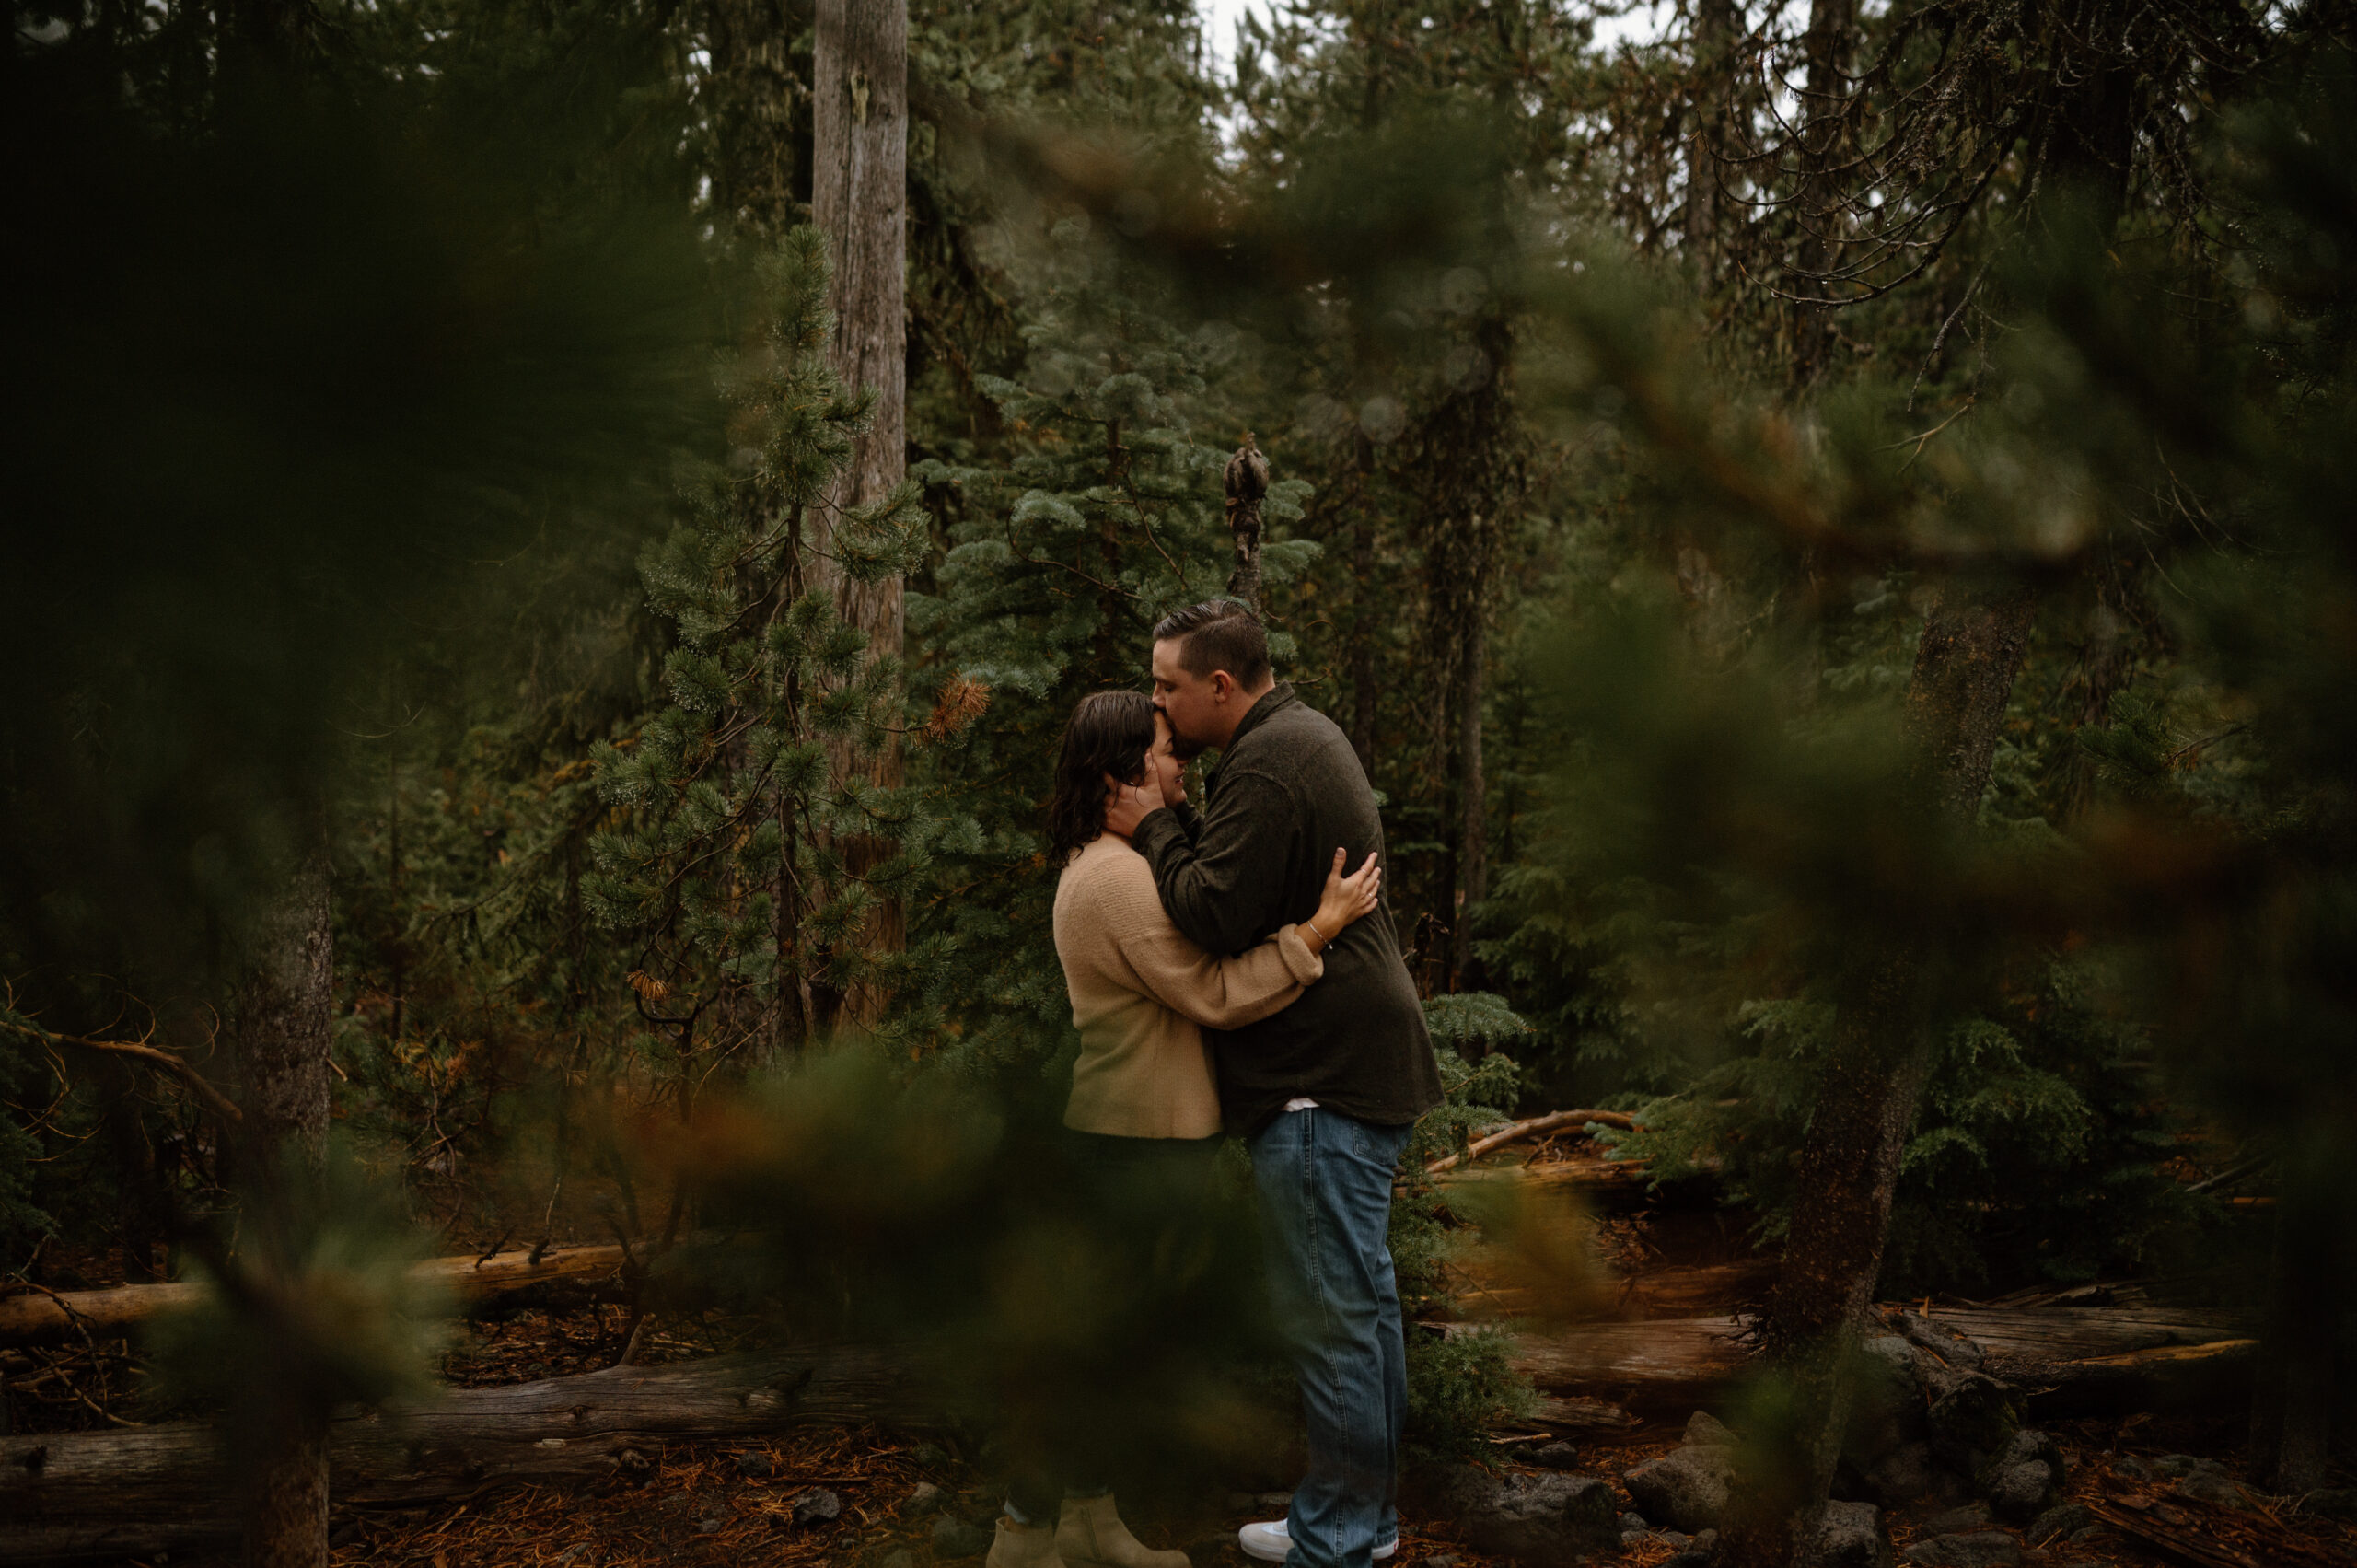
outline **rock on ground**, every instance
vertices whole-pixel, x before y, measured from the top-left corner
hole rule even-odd
[[[2015,1523],[2026,1523],[2055,1504],[2064,1471],[2060,1448],[2048,1434],[2026,1428],[2014,1431],[1998,1452],[1984,1478],[1983,1492],[1996,1516]]]
[[[1795,1556],[1796,1568],[1889,1568],[1893,1551],[1881,1524],[1879,1510],[1870,1503],[1836,1501],[1828,1503]]]
[[[1933,1495],[1938,1488],[1940,1474],[1928,1444],[1921,1441],[1902,1445],[1883,1455],[1863,1476],[1865,1486],[1884,1507],[1899,1507]]]
[[[1944,1369],[1937,1374],[1938,1391],[1925,1413],[1932,1448],[1945,1463],[1967,1474],[1977,1473],[2005,1446],[2018,1423],[2006,1386],[1980,1373],[1961,1373]]]
[[[1920,1568],[2014,1568],[2021,1561],[2020,1548],[2014,1537],[2000,1530],[1976,1533],[1942,1535],[1919,1542],[1904,1554],[1904,1561]]]
[[[1998,1516],[2015,1523],[2027,1522],[2052,1505],[2057,1494],[2056,1478],[2047,1466],[2033,1461],[2005,1465],[1991,1470],[1984,1485],[1990,1506]]]
[[[2066,1538],[2097,1522],[2095,1516],[2084,1505],[2075,1503],[2063,1503],[2049,1508],[2036,1517],[2025,1531],[2026,1540],[2033,1546],[2042,1546],[2052,1540]]]
[[[1924,1397],[1915,1367],[1922,1353],[1898,1335],[1870,1338],[1860,1346],[1857,1384],[1843,1451],[1862,1469],[1869,1469],[1892,1450],[1921,1441],[1925,1436]]]
[[[1624,1485],[1648,1518],[1666,1523],[1688,1534],[1718,1526],[1728,1496],[1734,1463],[1734,1449],[1717,1445],[1691,1445],[1631,1469],[1623,1478]]]
[[[1734,1447],[1740,1441],[1732,1431],[1707,1411],[1699,1410],[1691,1413],[1681,1441],[1688,1446]]]
[[[1974,1503],[1943,1512],[1924,1521],[1922,1527],[1924,1535],[1934,1536],[1974,1532],[1986,1529],[1992,1525],[1992,1514],[1986,1504]]]
[[[1525,1452],[1522,1457],[1526,1462],[1547,1469],[1571,1469],[1576,1467],[1578,1460],[1578,1450],[1571,1443],[1559,1440],[1536,1446]]]
[[[936,1521],[931,1533],[935,1555],[938,1558],[957,1559],[979,1555],[988,1551],[993,1544],[993,1534],[946,1514]]]
[[[1538,1564],[1572,1564],[1585,1555],[1619,1546],[1620,1538],[1611,1485],[1599,1476],[1493,1474],[1468,1469],[1451,1477],[1443,1495],[1457,1518],[1459,1537],[1477,1551]]]
[[[2176,1490],[2181,1494],[2221,1506],[2248,1510],[2254,1505],[2247,1490],[2221,1467],[2198,1469],[2177,1481]]]

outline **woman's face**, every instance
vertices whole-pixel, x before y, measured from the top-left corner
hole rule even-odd
[[[1155,720],[1155,740],[1147,754],[1146,769],[1150,783],[1158,786],[1164,806],[1174,806],[1185,800],[1184,764],[1173,753],[1173,733],[1166,717],[1157,711]]]

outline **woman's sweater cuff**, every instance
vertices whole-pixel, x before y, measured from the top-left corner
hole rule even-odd
[[[1277,934],[1278,947],[1287,968],[1298,983],[1306,986],[1321,979],[1324,972],[1323,958],[1311,952],[1300,934],[1300,926],[1287,923]]]

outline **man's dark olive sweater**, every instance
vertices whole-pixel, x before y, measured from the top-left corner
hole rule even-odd
[[[1374,793],[1347,738],[1330,720],[1298,701],[1289,684],[1279,683],[1247,712],[1206,782],[1204,809],[1155,810],[1142,822],[1131,841],[1152,866],[1163,904],[1179,931],[1211,953],[1234,956],[1316,912],[1337,846],[1348,851],[1347,871],[1384,847]],[[1412,981],[1404,964],[1387,907],[1382,905],[1335,938],[1324,955],[1325,975],[1288,1008],[1237,1031],[1203,1030],[1215,1060],[1224,1117],[1230,1132],[1252,1137],[1296,1097],[1373,1124],[1398,1125],[1413,1121],[1442,1099],[1437,1068]]]

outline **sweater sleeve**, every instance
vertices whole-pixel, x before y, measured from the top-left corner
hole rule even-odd
[[[1203,1027],[1230,1029],[1265,1018],[1290,1005],[1325,972],[1322,958],[1309,951],[1294,924],[1285,925],[1272,937],[1234,957],[1215,957],[1189,939],[1171,923],[1148,877],[1140,877],[1106,890],[1106,929],[1143,986],[1156,1001]]]

